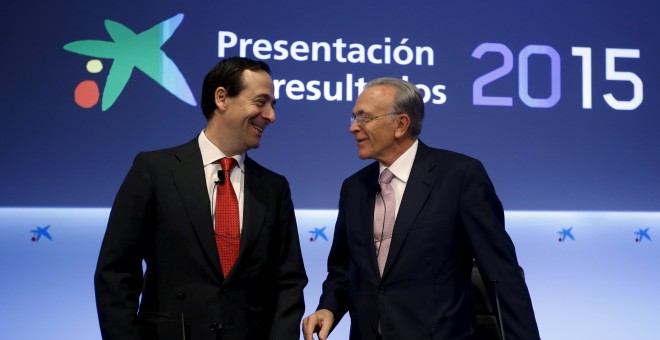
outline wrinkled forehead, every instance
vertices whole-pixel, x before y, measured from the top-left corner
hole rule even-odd
[[[359,96],[353,109],[353,115],[372,115],[388,113],[391,111],[396,93],[396,89],[390,86],[380,85],[366,88]]]

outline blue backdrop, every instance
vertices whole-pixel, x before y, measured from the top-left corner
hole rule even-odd
[[[103,21],[112,20],[139,34],[180,13],[184,19],[161,48],[180,71],[198,103],[203,76],[220,59],[218,54],[260,56],[272,66],[274,79],[280,80],[277,122],[266,131],[261,149],[250,153],[255,159],[289,177],[297,208],[335,208],[342,179],[366,163],[357,159],[355,144],[348,130],[348,118],[357,95],[356,82],[382,76],[403,77],[438,91],[427,104],[427,115],[421,137],[429,145],[457,150],[483,160],[507,209],[618,210],[656,210],[660,205],[660,176],[655,175],[660,167],[659,101],[660,81],[657,10],[660,6],[649,1],[400,1],[359,2],[349,1],[260,1],[244,3],[219,1],[136,1],[48,3],[27,0],[3,5],[1,25],[3,40],[0,141],[6,160],[1,170],[5,180],[0,189],[0,206],[109,206],[137,151],[170,146],[192,139],[206,124],[200,110],[171,94],[137,68],[112,106],[103,112],[100,103],[86,110],[74,102],[74,90],[81,81],[92,80],[103,91],[114,59],[93,57],[65,51],[64,45],[81,40],[112,41]],[[315,99],[315,92],[298,89],[316,80],[321,93],[325,81],[330,95]],[[329,43],[329,59],[323,52],[313,61],[313,43]],[[99,73],[91,73],[85,65],[94,58],[104,65]],[[611,93],[618,105],[632,110],[614,109],[602,96]],[[346,100],[346,77],[352,75],[352,100]],[[121,45],[117,53],[134,54],[139,49]],[[639,57],[621,57],[613,48]],[[590,99],[591,109],[583,108],[583,99]],[[612,71],[606,71],[606,60],[612,59]],[[509,106],[492,105],[503,98]],[[417,53],[416,48],[425,48],[433,53]],[[232,34],[238,41],[229,48]],[[416,60],[407,61],[411,50]],[[474,105],[475,100],[492,104]],[[534,52],[536,45],[546,50]],[[588,70],[592,77],[583,79]]]

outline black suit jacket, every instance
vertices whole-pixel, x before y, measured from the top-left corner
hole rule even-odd
[[[375,339],[380,319],[382,339],[469,339],[473,336],[475,319],[470,277],[474,257],[484,278],[497,281],[507,339],[532,340],[539,338],[529,293],[519,269],[513,243],[504,229],[503,209],[485,170],[479,161],[454,152],[429,148],[420,141],[418,149],[396,219],[391,246],[382,278],[380,277],[374,247],[373,214],[379,166],[376,161],[345,180],[342,187],[334,238],[328,261],[328,276],[324,284],[319,306],[334,312],[337,324],[346,311],[351,313],[351,339]]]
[[[289,186],[285,178],[264,168],[249,158],[245,158],[244,217],[239,257],[228,277],[223,277],[214,237],[214,230],[201,153],[196,138],[185,145],[163,150],[141,153],[137,156],[115,199],[101,249],[95,275],[96,302],[103,339],[182,339],[185,331],[187,340],[210,339],[299,339],[301,318],[304,311],[303,288],[307,284]],[[143,260],[147,270],[143,275]]]

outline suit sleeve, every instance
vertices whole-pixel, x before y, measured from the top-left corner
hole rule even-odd
[[[285,236],[283,240],[277,274],[277,283],[279,292],[273,321],[269,338],[274,340],[279,339],[300,339],[300,323],[305,310],[303,290],[308,281],[305,270],[301,251],[299,237],[289,185],[286,181],[280,199],[281,206],[280,211],[280,224],[285,230]]]
[[[540,338],[529,293],[518,263],[513,242],[505,230],[503,209],[492,184],[483,166],[479,161],[473,160],[467,167],[462,181],[460,214],[473,250],[476,261],[485,283],[496,281],[501,308],[502,318],[507,339],[531,340]]]
[[[327,309],[334,313],[334,320],[333,329],[349,309],[349,301],[348,294],[350,255],[348,244],[344,206],[345,202],[346,182],[341,188],[338,215],[335,227],[332,245],[328,256],[327,265],[328,274],[326,279],[323,284],[320,300],[317,310],[322,309]]]
[[[133,165],[120,188],[113,204],[100,252],[94,279],[97,309],[101,331],[103,339],[120,339],[124,340],[141,339],[140,326],[137,317],[139,298],[142,289],[143,281],[142,261],[144,257],[144,235],[152,218],[150,178],[144,155],[140,154],[136,158]]]

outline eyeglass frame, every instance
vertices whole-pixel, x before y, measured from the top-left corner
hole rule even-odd
[[[357,115],[351,113],[350,122],[351,125],[355,121],[357,122],[358,126],[362,127],[367,123],[376,119],[382,116],[391,115],[397,115],[401,113],[399,112],[391,112],[387,113],[373,116],[362,113]]]

